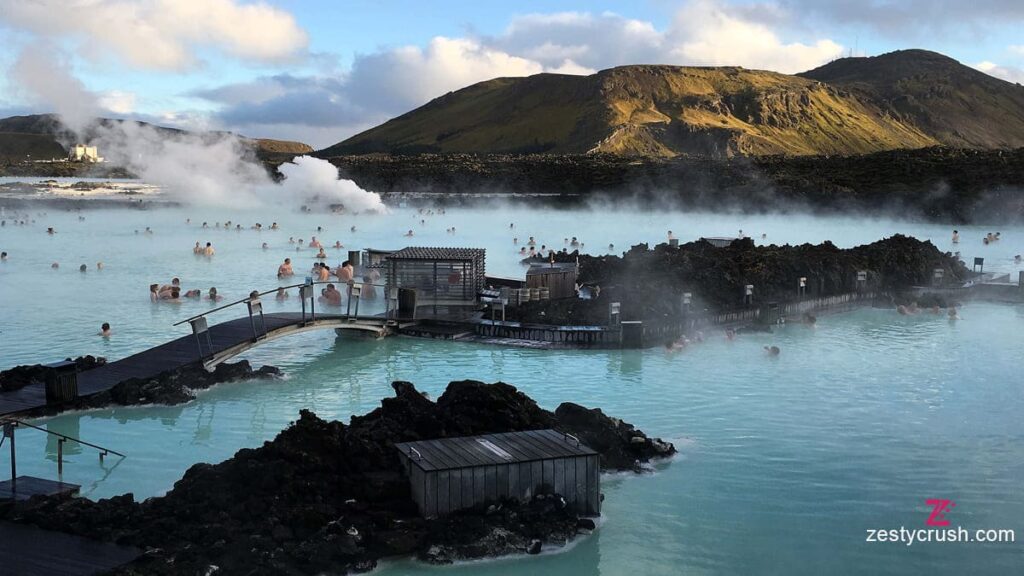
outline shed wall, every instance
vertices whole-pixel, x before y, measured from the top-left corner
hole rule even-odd
[[[600,472],[598,455],[586,455],[542,460],[424,472],[403,455],[403,463],[409,473],[412,496],[424,517],[444,516],[458,510],[465,509],[507,498],[526,501],[542,490],[560,493],[572,510],[581,515],[594,516],[600,515]]]

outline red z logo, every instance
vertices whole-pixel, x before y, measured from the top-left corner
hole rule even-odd
[[[926,520],[926,525],[933,526],[948,526],[951,522],[944,517],[944,513],[955,507],[955,503],[947,499],[927,499],[926,504],[933,507],[932,512]]]

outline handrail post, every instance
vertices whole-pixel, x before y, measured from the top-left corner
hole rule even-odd
[[[12,421],[5,421],[3,427],[3,435],[10,440],[11,464],[11,476],[12,488],[16,489],[17,470],[16,465],[15,429],[16,427],[16,423]]]
[[[58,474],[58,478],[62,480],[63,466],[63,445],[65,441],[65,438],[59,438],[57,442],[57,452]]]

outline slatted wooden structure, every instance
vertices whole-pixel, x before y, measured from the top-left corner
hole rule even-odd
[[[526,277],[526,284],[528,288],[548,288],[550,299],[577,297],[575,286],[577,277],[577,267],[575,263],[555,263],[553,264],[536,265],[527,270]]]
[[[456,511],[507,498],[526,501],[539,493],[557,493],[563,497],[572,510],[581,515],[595,516],[600,514],[600,469],[599,454],[570,435],[549,429],[419,441],[395,444],[408,475],[413,496],[423,516],[429,518],[447,515]]]
[[[477,293],[485,287],[485,250],[474,248],[408,247],[388,255],[386,260],[387,272],[386,277],[388,289],[411,288],[416,290],[417,306],[462,306],[475,304]]]

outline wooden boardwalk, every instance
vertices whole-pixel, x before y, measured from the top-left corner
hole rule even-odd
[[[130,356],[78,374],[78,386],[79,396],[86,396],[108,390],[123,381],[134,378],[147,378],[203,360],[200,356],[196,337],[190,334]],[[213,356],[223,359],[226,354],[234,355],[250,348],[253,342],[253,331],[249,315],[241,318],[210,326],[209,333]],[[41,385],[35,385],[8,392],[0,392],[0,416],[22,412],[46,406],[45,388]],[[323,329],[354,328],[371,329],[378,324],[383,330],[384,318],[373,316],[356,317],[343,315],[317,314],[313,327]],[[302,313],[269,313],[263,316],[268,337],[295,332],[311,327],[304,324]]]
[[[36,495],[55,495],[59,494],[76,495],[80,489],[79,485],[55,481],[28,476],[18,476],[16,482],[11,480],[0,482],[0,500],[26,500]]]
[[[84,576],[107,572],[137,558],[142,552],[138,549],[9,522],[0,522],[0,574],[9,575],[56,576]]]

